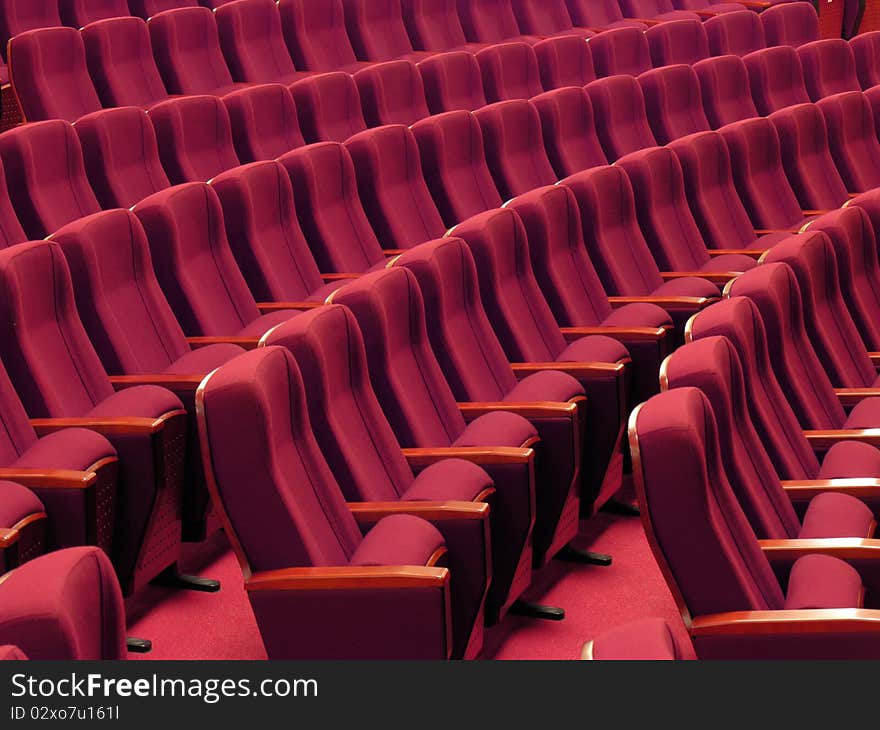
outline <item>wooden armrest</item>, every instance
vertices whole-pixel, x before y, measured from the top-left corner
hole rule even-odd
[[[802,209],[802,212],[805,217],[810,216],[815,216],[822,215],[828,213],[833,211],[829,209],[824,210],[806,209]]]
[[[490,509],[489,504],[483,501],[408,501],[386,502],[349,502],[348,506],[359,524],[372,524],[387,516],[402,514],[414,515],[431,522],[471,520],[483,520],[488,518]]]
[[[732,279],[737,277],[741,272],[726,271],[714,272],[708,271],[706,272],[696,271],[674,272],[662,271],[660,276],[664,281],[668,281],[683,278],[689,278],[693,277],[702,278],[717,284],[723,284]]]
[[[322,273],[321,276],[323,280],[327,283],[344,280],[349,280],[357,278],[362,274],[356,273]]]
[[[785,233],[794,235],[799,229],[753,229],[754,233],[759,236],[763,235],[781,233]]]
[[[659,341],[666,337],[671,329],[670,325],[658,327],[628,327],[606,326],[574,327],[562,327],[561,330],[567,342],[572,341],[584,336],[602,335],[623,341]]]
[[[868,352],[868,355],[872,362],[875,366],[880,367],[880,352]]]
[[[771,7],[772,3],[766,0],[738,0],[736,1],[748,8],[754,8],[752,9],[762,10]]]
[[[0,480],[14,481],[26,487],[33,488],[50,489],[54,488],[63,489],[87,489],[97,481],[97,474],[93,471],[82,471],[53,469],[19,468],[12,467],[0,469]]]
[[[169,389],[174,392],[188,392],[195,393],[205,374],[183,375],[161,375],[132,375],[110,376],[110,380],[116,390],[145,385],[154,385]]]
[[[863,193],[853,192],[848,192],[847,195],[849,199],[852,199],[857,197],[861,195]],[[846,207],[846,203],[845,205],[842,207]]]
[[[160,432],[164,426],[167,415],[186,414],[185,410],[178,410],[157,419],[136,417],[98,418],[84,418],[31,419],[31,423],[38,435],[44,435],[68,428],[84,428],[104,434],[152,434]]]
[[[857,404],[865,398],[880,396],[880,389],[874,388],[835,388],[834,391],[843,406],[852,406]]]
[[[656,25],[662,22],[656,19],[648,18],[627,17],[625,20],[629,20],[646,24],[650,26]]]
[[[783,488],[793,501],[807,501],[820,494],[828,492],[842,493],[860,499],[873,499],[880,498],[880,479],[862,478],[841,478],[839,479],[792,480],[785,480],[781,482]]]
[[[693,618],[690,629],[692,638],[725,635],[755,635],[768,634],[785,635],[858,633],[868,631],[880,631],[880,611],[855,608],[833,609],[745,611],[703,615]]]
[[[880,559],[880,540],[876,540],[856,538],[830,538],[826,539],[783,539],[777,540],[769,539],[757,540],[767,559],[771,562],[777,562],[790,563],[807,554],[821,554],[831,556],[843,560]]]
[[[548,362],[544,363],[511,363],[511,368],[519,380],[531,374],[550,370],[564,372],[577,379],[588,379],[592,377],[605,377],[612,376],[621,377],[625,372],[626,364],[619,362],[615,363],[593,362]]]
[[[296,591],[377,589],[426,588],[444,588],[449,582],[449,571],[445,568],[418,566],[342,566],[338,567],[300,567],[261,572],[252,575],[245,583],[246,592],[265,591]]]
[[[828,430],[805,430],[804,434],[812,448],[827,449],[841,441],[857,441],[880,447],[880,428],[873,428],[869,429],[850,429]]]
[[[724,255],[745,255],[758,260],[770,249],[707,249],[710,257],[716,257]]]
[[[714,12],[705,10],[689,10],[694,13],[700,17],[706,19],[714,17],[718,13]]]
[[[7,549],[19,541],[20,534],[19,530],[10,528],[0,528],[0,549]]]
[[[445,459],[456,458],[463,459],[478,465],[483,464],[489,465],[498,464],[522,464],[527,463],[534,458],[534,452],[532,448],[506,447],[443,447],[439,448],[403,448],[402,452],[410,465],[424,467]]]
[[[461,402],[457,404],[460,412],[464,418],[468,422],[488,413],[499,411],[511,412],[529,420],[553,418],[569,418],[573,419],[577,417],[579,402],[584,397],[564,402],[535,401],[523,402],[504,401],[500,402]]]
[[[383,249],[384,255],[388,257],[397,257],[407,252],[408,249]]]
[[[188,343],[194,348],[202,347],[215,344],[234,344],[246,349],[254,349],[258,346],[259,338],[255,337],[239,337],[231,336],[225,337],[203,336],[192,336],[186,338]]]
[[[652,303],[669,310],[684,309],[696,309],[703,308],[718,300],[718,298],[712,297],[668,296],[612,296],[607,299],[612,306],[621,306],[625,304],[636,303]]]
[[[317,308],[324,305],[323,301],[312,302],[310,301],[295,301],[293,302],[262,302],[257,304],[260,313],[263,314],[286,310],[305,311]]]

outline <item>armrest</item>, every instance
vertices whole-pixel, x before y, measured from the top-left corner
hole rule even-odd
[[[349,502],[348,506],[359,525],[368,525],[377,522],[387,516],[398,514],[414,515],[431,522],[454,521],[477,521],[487,519],[490,511],[489,504],[483,501],[450,501],[408,501],[386,502]]]
[[[736,0],[741,4],[748,8],[756,9],[757,10],[762,10],[771,7],[772,3],[768,1],[764,0]]]
[[[261,302],[257,304],[258,310],[263,314],[284,310],[307,311],[324,305],[323,301],[314,302],[308,301],[293,301],[291,302]]]
[[[83,471],[52,469],[20,468],[0,468],[0,480],[13,481],[30,488],[53,489],[87,489],[97,482],[97,474],[93,471]]]
[[[186,415],[185,410],[178,410],[157,419],[132,417],[128,418],[84,418],[31,419],[31,423],[38,435],[44,435],[68,428],[84,428],[95,431],[104,435],[139,435],[159,433],[164,426],[167,417],[171,415]]]
[[[4,550],[9,548],[17,542],[20,536],[19,530],[7,528],[0,528],[0,549]]]
[[[196,348],[216,344],[234,344],[248,350],[254,349],[258,346],[259,338],[255,337],[245,337],[225,336],[221,337],[205,336],[192,336],[186,338],[191,347]]]
[[[834,391],[841,403],[844,407],[856,405],[865,398],[880,396],[880,389],[874,388],[835,388]]]
[[[692,10],[690,11],[701,17],[707,19],[715,16],[717,13],[711,11],[701,10]]]
[[[321,276],[323,280],[327,283],[344,280],[349,280],[357,278],[362,274],[356,273],[322,273]]]
[[[531,402],[461,402],[457,404],[462,415],[466,421],[470,421],[488,413],[496,411],[504,411],[516,413],[527,419],[568,417],[575,418],[578,412],[578,404],[574,402],[543,402],[539,401]]]
[[[833,211],[831,210],[802,209],[803,216],[815,216],[822,215]]]
[[[818,635],[825,638],[830,634],[846,634],[860,632],[880,632],[880,611],[855,608],[833,609],[746,611],[704,615],[693,618],[690,629],[691,636],[695,639],[717,636],[773,636]]]
[[[712,297],[666,296],[612,296],[607,299],[613,307],[633,303],[650,303],[655,304],[667,310],[686,310],[701,309],[718,300],[718,298]]]
[[[360,589],[369,590],[400,588],[424,589],[429,588],[444,588],[448,585],[450,577],[448,569],[444,568],[420,566],[341,566],[337,567],[300,567],[261,572],[252,575],[245,583],[245,588],[248,593],[264,591],[319,591]]]
[[[705,279],[713,283],[719,284],[723,284],[732,279],[737,277],[741,272],[727,271],[715,272],[689,271],[677,272],[661,271],[661,276],[664,281],[668,281],[683,278],[697,277]]]
[[[407,249],[382,249],[385,256],[392,257],[396,257],[401,255],[407,252]]]
[[[667,336],[671,328],[670,326],[656,327],[626,327],[604,326],[594,326],[590,327],[563,327],[561,330],[566,341],[572,341],[585,336],[602,335],[625,342],[644,341],[660,341]]]
[[[579,380],[583,380],[592,378],[623,377],[627,366],[623,363],[585,362],[547,362],[545,363],[512,363],[511,367],[518,379],[522,379],[532,374],[550,370],[564,372]]]
[[[402,452],[410,465],[416,467],[425,467],[442,460],[454,458],[462,459],[478,465],[513,464],[527,464],[532,460],[534,452],[531,448],[521,447],[444,447],[440,448],[403,448]]]
[[[643,23],[650,26],[656,25],[663,21],[655,19],[649,18],[627,17],[624,19],[638,22]]]
[[[187,375],[132,375],[110,376],[110,380],[116,391],[143,385],[156,385],[178,393],[194,394],[198,388],[204,376],[203,374]]]
[[[807,501],[820,494],[830,492],[845,494],[860,499],[880,499],[880,479],[862,478],[840,478],[838,479],[795,480],[783,480],[781,484],[787,495],[794,501]]]
[[[710,257],[716,257],[724,255],[745,255],[759,260],[769,249],[707,249]]]
[[[813,449],[827,449],[841,441],[857,441],[880,447],[880,427],[870,429],[851,429],[829,430],[808,430],[803,433]]]
[[[779,233],[784,233],[793,234],[797,233],[797,229],[753,229],[754,233],[759,236],[763,235]]]
[[[875,540],[856,538],[828,538],[826,539],[762,539],[758,542],[764,554],[771,563],[792,563],[799,558],[808,554],[821,554],[847,561],[860,560],[880,560],[880,540]]]
[[[880,352],[867,352],[870,358],[875,367],[880,367]]]

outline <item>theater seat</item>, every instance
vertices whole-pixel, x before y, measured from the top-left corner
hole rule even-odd
[[[18,218],[27,236],[34,239],[42,238],[74,219],[99,211],[100,207],[86,175],[79,141],[72,125],[64,120],[51,120],[16,127],[0,135],[0,155],[6,175],[9,195]],[[8,217],[3,227],[9,231]]]
[[[66,0],[59,3],[59,9],[62,21],[66,25],[75,28],[81,28],[87,24],[109,18],[129,16],[130,12],[126,0]]]
[[[671,0],[619,0],[620,7],[625,16],[630,18],[647,19],[658,21],[671,21],[687,19],[692,20],[699,20],[700,16],[693,12],[682,10],[678,10]]]
[[[645,37],[648,42],[652,65],[656,67],[679,64],[691,65],[710,56],[708,39],[702,23],[698,20],[677,20],[657,24],[645,31]]]
[[[619,27],[632,27],[643,30],[647,27],[647,23],[637,20],[624,18],[621,8],[617,0],[567,0],[566,4],[573,22],[578,26],[599,29],[611,29]]]
[[[539,65],[541,84],[547,90],[570,86],[582,86],[596,79],[596,74],[589,45],[580,36],[557,36],[541,41],[533,46]]]
[[[608,164],[608,160],[602,147],[596,130],[593,109],[589,96],[583,88],[565,87],[550,91],[532,98],[530,102],[537,110],[540,118],[545,151],[557,176],[561,178],[591,167]]]
[[[161,164],[155,131],[149,117],[143,109],[136,107],[122,107],[103,110],[81,117],[74,126],[82,149],[84,163],[89,182],[102,208],[128,208],[149,195],[170,186],[170,182]]]
[[[9,73],[6,65],[8,45],[11,38],[27,31],[39,28],[56,27],[62,25],[57,0],[8,0],[0,5],[0,60],[0,83],[7,84],[9,80]]]
[[[553,36],[570,35],[575,37],[586,38],[596,34],[590,27],[576,27],[569,13],[565,0],[513,0],[512,5],[519,29],[523,32],[538,36],[548,37]]]
[[[414,63],[406,59],[377,64],[357,72],[354,76],[357,85],[365,120],[370,127],[388,124],[401,124],[410,125],[430,115],[426,99],[422,78]]]
[[[146,20],[159,13],[169,10],[186,7],[196,7],[198,4],[198,0],[129,0],[129,7],[134,15]]]
[[[297,147],[303,146],[305,142],[299,124],[296,105],[290,90],[281,84],[262,84],[233,92],[222,98],[229,116],[235,150],[240,162],[246,163],[264,160],[272,160]]]
[[[126,658],[125,625],[125,612],[120,588],[109,560],[103,551],[94,547],[80,547],[58,551],[35,559],[4,576],[0,590],[0,643],[15,642],[20,654],[17,658],[58,661],[65,660],[120,660]]]
[[[632,151],[658,145],[648,121],[644,96],[638,81],[630,75],[616,75],[594,81],[585,87],[589,95],[594,111],[597,129],[601,143],[609,160],[614,160]]]
[[[346,23],[341,0],[279,0],[278,4],[284,36],[288,49],[297,69],[313,71],[344,71],[351,73],[365,65],[358,61],[346,30]]]
[[[875,123],[871,107],[867,100],[867,95],[860,92],[845,92],[819,101],[817,105],[822,112],[828,131],[828,137],[833,159],[849,191],[854,192],[865,192],[880,185],[880,175],[877,166],[880,162],[880,146],[875,129]]]
[[[125,593],[133,592],[166,570],[173,571],[180,549],[186,415],[181,402],[171,391],[144,380],[117,391],[87,336],[76,309],[69,269],[58,243],[42,241],[23,244],[0,252],[0,287],[3,291],[1,357],[30,417],[35,418],[39,433],[49,433],[64,427],[78,426],[98,431],[107,437],[120,456],[120,483],[111,555]]]
[[[355,54],[359,60],[376,62],[402,59],[417,61],[430,55],[431,51],[415,51],[408,35],[399,0],[342,0],[346,30]]]
[[[645,72],[637,78],[643,94],[646,112],[654,136],[660,144],[665,144],[673,140],[696,132],[710,130],[710,125],[703,109],[699,80],[690,65],[665,66]]]
[[[623,27],[602,32],[588,40],[597,77],[604,77],[619,74],[625,74],[636,76],[652,67],[649,45],[642,29],[630,27]]]
[[[132,17],[119,17],[99,21],[83,28],[81,32],[86,51],[88,70],[104,107],[137,106],[147,108],[167,98],[168,94],[153,55],[149,30],[144,20]]]
[[[405,26],[413,46],[417,50],[446,52],[455,50],[474,51],[484,46],[480,43],[468,43],[459,18],[455,0],[402,0],[401,5]]]
[[[819,21],[815,8],[808,2],[777,3],[760,15],[766,39],[767,46],[791,46],[796,47],[819,39],[820,35]]]
[[[463,51],[439,54],[423,60],[417,66],[422,77],[427,103],[432,114],[463,109],[471,111],[486,105],[487,101],[484,93],[479,65],[471,53]]]
[[[290,87],[296,104],[301,130],[306,141],[310,143],[325,141],[343,142],[351,136],[367,128],[362,109],[360,97],[357,86],[352,76],[347,73],[335,72],[316,75],[302,80]]]
[[[722,13],[704,21],[703,26],[709,45],[709,51],[712,56],[732,55],[743,56],[766,47],[766,43],[763,25],[760,15],[750,10]]]
[[[537,56],[529,44],[520,42],[491,45],[475,54],[480,67],[483,85],[487,101],[491,103],[511,99],[527,99],[543,92]]]
[[[797,52],[791,45],[769,47],[749,54],[742,59],[748,70],[752,95],[756,108],[761,115],[767,115],[782,108],[811,101],[807,90],[801,65]]]
[[[270,659],[323,659],[360,657],[374,659],[447,659],[452,652],[450,579],[443,535],[429,523],[409,514],[373,513],[359,523],[346,503],[310,428],[304,387],[297,365],[286,349],[275,347],[248,352],[215,372],[198,392],[199,426],[202,451],[213,496],[244,572],[245,589]],[[348,591],[332,590],[335,580],[351,581]],[[292,613],[309,620],[290,622]]]
[[[862,89],[866,90],[880,83],[880,32],[874,31],[858,34],[850,39],[849,44],[855,60],[856,70]]]
[[[695,64],[692,68],[699,80],[704,112],[712,128],[715,129],[735,121],[758,116],[758,111],[752,98],[748,71],[742,59],[736,56],[728,55],[706,59]]]
[[[45,507],[35,493],[23,485],[7,480],[0,480],[0,535],[2,539],[0,546],[0,575],[44,553],[47,547],[48,520]]]
[[[808,93],[813,101],[817,101],[827,96],[848,91],[861,91],[857,74],[854,55],[848,43],[842,38],[829,38],[808,43],[798,47],[797,51],[801,64]]]
[[[519,27],[511,0],[458,0],[458,14],[467,39],[471,42],[494,43],[521,41],[532,44],[542,39],[541,35],[527,34]]]
[[[581,659],[586,660],[607,661],[611,660],[668,661],[690,659],[694,658],[692,645],[684,643],[664,620],[655,618],[646,618],[612,629],[587,642],[582,649]]]

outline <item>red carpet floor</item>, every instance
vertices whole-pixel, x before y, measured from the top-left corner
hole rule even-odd
[[[602,514],[584,524],[578,545],[614,555],[612,567],[581,566],[555,561],[543,569],[527,595],[527,599],[566,608],[566,619],[560,623],[509,617],[487,632],[484,656],[490,659],[576,659],[585,640],[611,628],[645,616],[665,617],[677,631],[685,632],[680,616],[647,545],[639,519]],[[222,580],[222,590],[214,595],[149,587],[128,604],[130,635],[153,640],[154,649],[149,655],[128,655],[132,658],[155,659],[266,659],[265,652],[242,585],[240,568],[221,535],[187,552],[181,564],[185,571]]]

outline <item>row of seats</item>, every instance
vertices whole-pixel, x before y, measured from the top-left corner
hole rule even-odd
[[[314,84],[324,92],[326,105],[341,106],[350,103],[344,93],[351,81],[336,74],[328,78],[314,74],[342,68],[355,73],[355,84],[372,109],[381,109],[400,98],[424,92],[426,104],[433,113],[450,109],[447,97],[470,86],[471,105],[526,94],[530,96],[563,85],[583,85],[598,77],[622,73],[637,75],[655,66],[690,63],[710,57],[709,36],[698,20],[661,23],[644,32],[633,27],[605,31],[581,44],[584,35],[561,35],[534,43],[488,44],[453,53],[389,53],[371,55],[372,63],[332,64],[310,57],[300,62],[308,43],[319,43],[311,32],[294,34],[282,4],[277,6],[272,0],[237,0],[212,13],[203,7],[164,12],[148,21],[130,17],[98,21],[79,30],[59,27],[25,32],[12,39],[9,49],[13,85],[26,120],[35,121],[59,117],[71,121],[103,107],[135,105],[149,107],[175,94],[226,94],[248,84],[275,82],[289,86],[297,97],[314,95]],[[756,13],[743,11],[719,15],[716,22],[736,24],[741,17],[751,25],[749,46],[737,41],[732,30],[718,52],[726,54],[764,49],[764,34]],[[795,15],[803,13],[815,24],[817,14],[807,2],[778,7]],[[815,27],[802,37],[783,37],[785,43],[794,45],[819,37]],[[865,58],[865,76],[874,73],[873,56]]]

